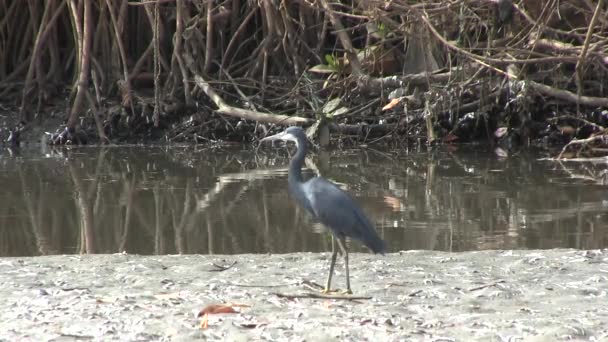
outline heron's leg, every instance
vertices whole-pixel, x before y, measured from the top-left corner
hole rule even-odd
[[[330,292],[330,287],[333,273],[336,260],[338,251],[335,247],[335,239],[333,234],[331,234],[332,244],[332,253],[330,267],[325,289],[323,292],[328,293]]]
[[[349,271],[349,262],[348,251],[346,247],[346,244],[344,236],[339,236],[337,242],[341,250],[344,257],[345,264],[346,282],[346,289],[345,293],[352,294],[352,291],[350,286]]]

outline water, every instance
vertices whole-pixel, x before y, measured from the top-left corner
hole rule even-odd
[[[204,149],[192,147],[85,147],[55,150],[40,146],[18,150],[0,150],[0,256],[122,252],[147,254],[201,253],[205,254],[314,252],[330,250],[331,239],[291,201],[287,192],[287,165],[289,158],[287,150],[267,147],[257,151],[247,147]],[[568,247],[588,249],[608,247],[608,163],[559,163],[539,160],[540,154],[522,154],[501,160],[491,152],[461,150],[401,151],[350,150],[315,154],[307,161],[309,176],[315,170],[348,189],[367,212],[392,251],[415,249],[458,251],[490,249],[519,249]],[[365,250],[353,241],[351,248],[358,251]]]

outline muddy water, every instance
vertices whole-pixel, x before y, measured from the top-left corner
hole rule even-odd
[[[86,147],[54,150],[42,145],[18,150],[1,149],[0,157],[0,256],[127,252],[145,254],[200,253],[209,254],[256,253],[280,253],[304,251],[329,251],[331,240],[290,200],[287,190],[287,166],[290,156],[285,149],[267,147],[257,150],[247,147],[204,149],[192,147]],[[490,151],[468,150],[382,151],[364,150],[317,152],[307,160],[307,175],[318,173],[340,184],[355,196],[388,244],[390,251],[417,249],[455,251],[494,249],[541,249],[568,247],[585,249],[608,247],[608,164],[558,163],[540,159],[546,155],[532,153],[500,158]],[[358,243],[351,243],[353,250],[363,250]]]

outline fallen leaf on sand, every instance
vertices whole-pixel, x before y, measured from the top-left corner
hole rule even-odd
[[[241,307],[251,307],[245,304],[231,303],[233,304],[212,304],[208,305],[204,308],[198,313],[197,317],[201,318],[200,324],[200,328],[204,329],[208,329],[208,316],[211,314],[237,313],[239,312],[234,308]]]
[[[202,315],[202,318],[199,325],[201,329],[207,329],[208,327],[208,314],[206,313]]]
[[[208,305],[199,312],[198,317],[200,317],[206,314],[211,314],[232,313],[237,313],[237,312],[232,305],[228,304],[212,304]]]

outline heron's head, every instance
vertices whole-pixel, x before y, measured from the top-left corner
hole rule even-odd
[[[260,142],[279,140],[284,141],[294,141],[297,145],[299,141],[306,140],[306,136],[302,128],[295,126],[293,126],[288,128],[282,132],[271,136],[266,137],[260,140]]]

